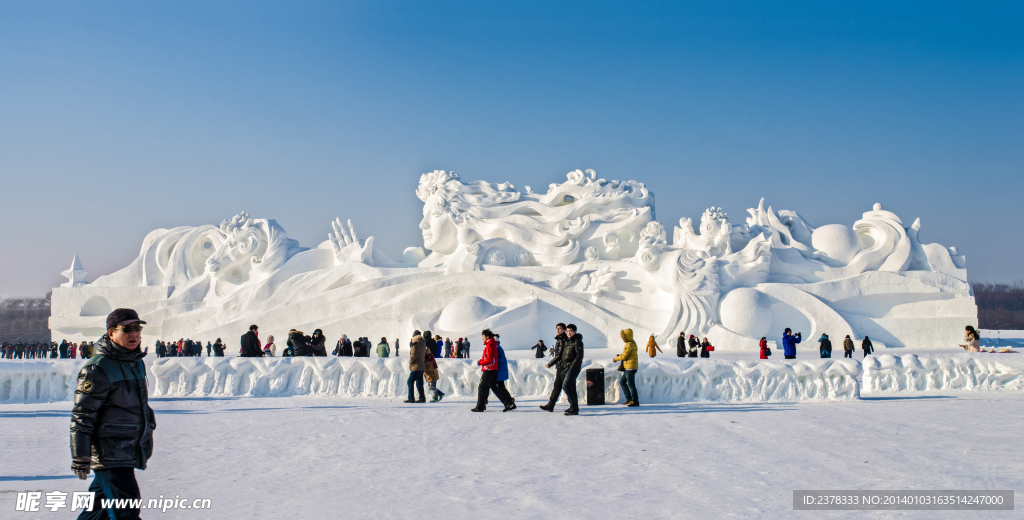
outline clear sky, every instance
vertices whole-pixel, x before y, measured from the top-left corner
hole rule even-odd
[[[351,218],[359,232],[392,256],[422,242],[417,226],[423,205],[413,194],[421,172],[453,169],[465,180],[507,181],[540,189],[575,169],[593,168],[604,178],[642,180],[656,195],[657,218],[670,229],[684,216],[698,220],[705,207],[721,205],[735,223],[762,197],[776,209],[796,209],[811,225],[854,222],[877,201],[909,222],[922,218],[921,240],[961,248],[974,281],[1013,281],[1024,277],[1024,9],[1019,2],[597,2],[207,2],[47,2],[8,0],[0,4],[0,296],[40,296],[57,284],[77,252],[92,279],[130,264],[148,230],[185,225],[215,224],[243,210],[253,216],[273,218],[306,247],[324,241],[334,217]]]

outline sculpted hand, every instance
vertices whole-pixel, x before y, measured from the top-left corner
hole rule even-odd
[[[79,460],[74,460],[72,466],[71,465],[72,470],[77,477],[82,480],[86,480],[91,468],[91,459],[81,459]]]
[[[372,257],[373,237],[369,237],[364,241],[364,245],[360,246],[355,230],[350,220],[347,221],[347,228],[342,223],[339,217],[332,222],[334,233],[329,233],[328,237],[334,250],[336,262],[340,263],[352,261],[357,262],[364,263],[372,266]]]

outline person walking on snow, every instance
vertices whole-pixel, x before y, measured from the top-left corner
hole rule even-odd
[[[432,395],[431,402],[438,402],[446,395],[438,389],[436,385],[439,378],[439,372],[437,363],[433,353],[427,350],[425,354],[425,363],[426,369],[424,372],[424,378],[429,385],[430,391]]]
[[[623,372],[619,380],[620,387],[626,400],[624,404],[629,407],[635,407],[640,405],[637,390],[635,384],[635,374],[638,369],[638,359],[637,346],[633,339],[633,333],[632,329],[625,329],[620,332],[620,336],[624,343],[623,353],[615,357],[613,361],[622,361]],[[653,341],[653,334],[650,340]]]
[[[663,352],[660,347],[657,343],[653,334],[651,334],[648,341],[646,346],[646,350],[650,358],[656,357],[657,352]],[[632,338],[632,332],[630,328],[630,335]]]
[[[482,357],[477,363],[482,368],[481,378],[478,388],[478,400],[476,406],[470,410],[476,412],[485,412],[489,395],[492,390],[505,407],[504,412],[513,408],[513,403],[509,394],[497,385],[498,372],[500,363],[500,357],[497,347],[497,336],[488,329],[484,329],[481,334],[484,345]]]
[[[148,404],[148,392],[145,380],[146,367],[140,347],[143,322],[134,309],[119,308],[110,313],[106,320],[107,332],[97,343],[95,355],[80,370],[74,395],[75,403],[71,416],[70,441],[72,463],[71,469],[79,479],[85,480],[91,470],[95,476],[88,490],[95,494],[90,510],[82,509],[79,520],[122,519],[139,519],[139,510],[131,506],[101,509],[101,504],[107,500],[142,499],[134,469],[144,470],[153,452],[153,432],[156,427],[155,413]]]
[[[564,377],[564,371],[562,367],[558,362],[561,354],[568,339],[564,322],[556,324],[556,332],[555,343],[551,350],[552,360],[545,365],[548,368],[556,365],[556,372],[552,391],[550,395],[548,403],[539,407],[552,413],[556,403],[561,393],[561,388]]]
[[[864,354],[864,359],[869,355],[874,352],[873,345],[871,341],[869,340],[868,336],[865,336],[862,342],[862,347]]]
[[[411,341],[409,363],[410,374],[407,380],[408,392],[408,398],[404,403],[426,403],[424,388],[424,382],[423,375],[426,368],[426,350],[425,339],[420,331],[416,330]],[[414,384],[419,393],[419,400],[414,399]]]
[[[825,359],[827,358],[831,358],[832,350],[832,345],[830,340],[827,334],[822,334],[821,338],[818,340],[820,344],[819,349],[821,358]]]
[[[509,379],[508,365],[505,353],[500,342],[499,335],[495,333],[495,340],[497,340],[496,348],[498,353],[498,370],[496,386],[503,394],[507,396],[511,404],[507,404],[503,412],[516,409],[515,401],[508,390],[505,383]]]
[[[855,346],[853,341],[850,336],[851,335],[846,335],[843,342],[844,354],[844,358],[848,358],[852,359]]]
[[[766,337],[762,337],[759,343],[760,359],[767,360],[771,354]]]

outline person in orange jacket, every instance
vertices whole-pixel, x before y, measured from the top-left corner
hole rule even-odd
[[[657,343],[653,334],[651,334],[647,343],[646,348],[649,357],[655,357],[657,352],[663,352],[660,347]]]

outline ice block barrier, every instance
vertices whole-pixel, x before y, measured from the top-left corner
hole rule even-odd
[[[156,396],[249,396],[260,397],[305,395],[351,397],[404,397],[407,392],[408,363],[406,359],[330,358],[167,358],[156,361],[153,366]],[[643,360],[636,380],[642,403],[668,403],[698,401],[717,402],[785,402],[848,400],[859,398],[860,363],[856,361],[822,360],[792,362],[721,361],[704,359]],[[555,371],[544,367],[542,360],[509,360],[509,389],[515,397],[545,398],[552,389]],[[473,360],[439,359],[440,389],[450,396],[475,396],[480,374]],[[621,400],[616,363],[586,362],[583,368],[605,367],[606,398],[609,403]],[[586,396],[583,376],[577,379],[579,396]]]
[[[987,391],[1024,391],[1024,357],[1018,354],[962,353],[964,354],[927,356],[907,355],[902,356],[886,355],[871,356],[864,361],[864,388],[866,392],[893,394],[933,391],[954,392]]]
[[[85,360],[67,360],[0,360],[0,403],[27,403],[68,401],[73,400],[78,373]]]

